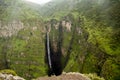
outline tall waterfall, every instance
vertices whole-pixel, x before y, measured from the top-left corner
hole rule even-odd
[[[50,54],[50,50],[49,39],[49,33],[47,31],[47,50],[48,54],[47,52],[48,56],[48,62],[50,69],[52,69],[51,58]]]

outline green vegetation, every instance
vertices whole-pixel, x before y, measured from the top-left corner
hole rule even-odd
[[[62,44],[62,65],[64,69],[65,72],[78,72],[86,74],[93,80],[105,80],[102,78],[97,77],[99,76],[103,77],[107,80],[120,80],[120,25],[120,5],[120,0],[53,0],[53,1],[42,6],[30,3],[27,3],[22,0],[17,1],[15,0],[0,0],[0,30],[2,30],[2,27],[8,26],[11,27],[9,23],[15,20],[15,21],[19,21],[23,23],[24,24],[24,28],[18,31],[16,34],[9,37],[0,37],[0,70],[5,69],[12,69],[19,75],[29,80],[33,78],[39,77],[42,76],[47,75],[46,73],[47,67],[44,61],[45,53],[44,37],[45,35],[45,26],[47,22],[52,26],[52,28],[50,34],[50,38],[56,40],[54,41],[58,41],[58,31],[59,30],[55,29],[55,25],[60,22],[63,21],[71,23],[71,27],[69,31],[64,25],[62,36],[63,39]],[[8,70],[7,72],[14,73],[14,72]],[[53,45],[57,43],[53,41]],[[88,74],[90,73],[97,73],[95,74]]]
[[[120,72],[119,65],[117,65],[115,61],[113,59],[109,59],[104,63],[101,75],[103,75],[103,77],[104,77],[108,80],[108,79],[111,80],[119,80],[119,75],[120,77],[119,72]]]
[[[103,78],[101,78],[95,74],[90,74],[92,73],[88,74],[84,74],[92,80],[106,80]]]
[[[16,76],[17,75],[15,71],[7,69],[3,70],[0,70],[0,73],[5,74],[13,74],[11,75]]]

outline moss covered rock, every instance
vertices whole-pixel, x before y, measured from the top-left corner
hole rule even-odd
[[[10,74],[16,76],[17,75],[15,71],[8,69],[4,69],[6,70],[1,70],[0,73],[5,74]]]

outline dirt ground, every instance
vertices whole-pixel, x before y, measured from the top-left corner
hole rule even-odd
[[[55,76],[47,77],[49,76],[41,77],[35,80],[91,80],[82,74],[78,73],[71,72],[69,73],[63,73],[63,74],[59,76]]]

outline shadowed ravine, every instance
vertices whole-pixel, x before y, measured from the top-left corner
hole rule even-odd
[[[60,75],[61,74],[63,70],[66,66],[69,60],[71,52],[72,52],[72,48],[74,41],[76,38],[77,30],[76,26],[77,26],[75,22],[72,26],[73,28],[71,29],[70,27],[70,30],[66,29],[67,27],[66,28],[64,24],[63,26],[64,20],[58,21],[57,21],[53,19],[47,23],[46,28],[45,44],[45,53],[46,51],[45,60],[47,61],[45,61],[48,66],[48,76],[55,75],[53,74],[58,75]],[[68,33],[71,33],[69,42],[67,43],[66,52],[63,52],[64,42],[63,44],[65,37],[66,39],[65,34],[67,34]],[[53,28],[56,27],[53,25],[57,24],[59,23],[58,27],[57,29]],[[66,17],[64,18],[69,20],[69,22],[71,22],[70,19],[72,19],[68,17],[67,19]],[[65,56],[63,55],[66,54]],[[67,21],[66,22],[67,24]],[[62,60],[63,59],[65,60]]]
[[[56,47],[53,47],[53,44],[49,37],[49,32],[47,29],[46,38],[45,46],[46,48],[46,57],[45,55],[47,66],[48,64],[48,76],[54,75],[55,73],[56,76],[61,74],[63,69],[62,70],[61,60],[61,56],[62,54],[61,49],[61,45],[62,41],[61,43],[62,40],[61,35],[62,35],[60,31],[62,31],[62,29],[59,29],[59,41],[57,43],[57,49],[55,52],[54,48]]]

